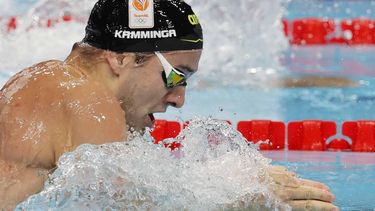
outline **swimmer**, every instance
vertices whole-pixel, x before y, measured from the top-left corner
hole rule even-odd
[[[126,140],[129,130],[143,131],[145,127],[152,127],[154,120],[154,113],[165,112],[168,106],[182,108],[185,98],[185,88],[188,78],[197,71],[203,47],[203,38],[202,29],[198,19],[189,5],[180,0],[154,1],[99,0],[92,10],[86,29],[86,34],[81,42],[75,44],[65,61],[45,61],[23,70],[12,77],[0,91],[0,210],[10,210],[29,196],[42,190],[44,181],[56,167],[56,163],[63,153],[71,151],[83,144],[101,144]],[[276,167],[269,172],[275,180],[274,193],[298,211],[307,208],[315,210],[331,210],[337,208],[332,204],[334,197],[327,187],[319,183],[300,179],[290,172]]]

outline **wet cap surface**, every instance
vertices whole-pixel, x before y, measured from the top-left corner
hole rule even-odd
[[[178,0],[100,0],[95,5],[91,13],[86,29],[86,34],[83,42],[87,43],[95,47],[116,52],[142,52],[165,51],[184,50],[203,49],[203,38],[202,29],[198,19],[189,5],[182,1]]]

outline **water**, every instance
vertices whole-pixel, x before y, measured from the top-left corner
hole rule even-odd
[[[59,161],[57,169],[46,183],[45,190],[29,199],[18,206],[17,210],[48,209],[70,210],[79,208],[85,210],[97,210],[101,209],[110,210],[122,209],[131,210],[221,210],[241,199],[252,201],[262,196],[268,200],[268,206],[273,209],[287,209],[286,205],[280,204],[269,190],[270,179],[267,173],[270,161],[259,153],[254,146],[249,146],[241,135],[225,122],[209,119],[193,120],[177,139],[183,144],[183,149],[172,153],[162,145],[156,145],[151,141],[147,142],[141,137],[136,137],[130,141],[99,146],[89,145],[83,145],[73,152],[64,154]]]
[[[312,0],[314,1],[306,0],[290,0],[286,5],[288,13],[287,11],[284,16],[289,19],[301,18],[310,17],[329,18],[338,19],[349,19],[362,17],[371,18],[375,18],[375,1],[371,0],[354,0],[356,1],[348,0]]]
[[[212,116],[219,119],[229,119],[234,123],[246,119],[269,119],[286,121],[308,119],[325,119],[340,122],[353,119],[375,119],[374,102],[374,47],[365,46],[355,47],[336,46],[300,47],[289,48],[281,30],[280,17],[293,18],[312,16],[335,18],[353,18],[360,15],[373,18],[373,1],[277,1],[271,0],[255,1],[214,1],[206,2],[190,0],[202,22],[205,32],[205,49],[199,71],[189,83],[186,104],[183,109],[169,109],[168,113],[156,117],[184,121],[197,116]],[[121,143],[99,147],[86,145],[71,153],[65,154],[45,190],[38,196],[31,197],[29,202],[20,206],[30,206],[36,209],[55,207],[70,209],[72,205],[85,210],[89,201],[92,207],[104,205],[109,207],[124,206],[121,196],[145,200],[144,206],[166,207],[200,209],[223,208],[224,204],[246,193],[269,194],[266,183],[259,183],[258,190],[243,184],[243,180],[256,181],[270,161],[262,157],[251,148],[244,147],[236,136],[228,138],[228,133],[235,133],[222,124],[217,130],[224,129],[220,137],[231,143],[235,141],[239,148],[232,149],[230,144],[224,144],[222,148],[210,148],[206,132],[186,132],[186,154],[178,160],[162,147],[152,145],[142,138],[136,138],[128,145]],[[86,16],[94,0],[80,1],[6,1],[0,3],[0,15],[24,15],[21,19],[22,28],[10,35],[0,35],[0,80],[2,84],[14,73],[27,66],[46,59],[64,59],[74,42],[81,40],[84,32],[84,21],[61,24],[49,29],[36,27],[40,17],[59,16],[67,12],[79,16]],[[337,196],[337,205],[344,210],[373,210],[375,163],[374,154],[286,152],[269,152],[264,155],[273,159],[275,163],[287,166],[307,178],[319,180],[328,184]],[[356,81],[361,85],[356,88],[268,88],[268,80],[276,80],[281,77],[302,74],[342,76]],[[212,121],[199,123],[204,130],[209,130]],[[124,187],[116,185],[124,179],[130,180]],[[52,9],[56,2],[65,9]],[[34,10],[29,10],[31,3],[38,3]],[[269,196],[271,202],[277,205],[277,200]],[[46,14],[43,6],[52,7]],[[235,178],[230,183],[224,178]],[[214,201],[210,196],[220,199]],[[228,164],[223,167],[223,160]],[[49,200],[51,195],[56,200]]]
[[[310,152],[288,151],[286,152],[262,152],[267,157],[272,158],[275,164],[283,165],[296,172],[303,177],[323,182],[328,185],[336,196],[335,204],[342,210],[352,211],[356,210],[360,211],[365,210],[374,210],[374,204],[375,196],[373,192],[375,188],[375,153],[354,153],[332,152]]]

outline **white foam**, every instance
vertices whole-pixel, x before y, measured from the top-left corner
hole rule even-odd
[[[283,0],[250,0],[234,1],[230,0],[212,1],[209,2],[197,0],[189,0],[200,19],[201,24],[203,25],[205,42],[204,47],[204,54],[202,60],[200,74],[205,76],[206,79],[212,79],[222,85],[231,84],[235,81],[239,84],[253,84],[258,79],[279,73],[282,69],[278,59],[281,52],[287,48],[287,41],[282,30],[281,20],[284,10],[282,4]]]
[[[58,162],[58,168],[51,177],[44,190],[18,206],[18,210],[47,210],[76,210],[80,208],[84,210],[129,210],[221,210],[230,205],[241,209],[240,200],[245,200],[244,206],[249,205],[260,197],[265,198],[264,205],[276,210],[288,208],[277,200],[269,190],[270,179],[267,174],[270,160],[262,156],[253,145],[249,146],[244,138],[233,128],[225,122],[208,119],[195,119],[190,122],[189,126],[180,135],[177,139],[168,141],[181,141],[183,147],[180,151],[172,152],[160,145],[156,145],[142,137],[135,137],[130,141],[99,146],[91,145],[83,145],[73,152],[64,154]]]
[[[42,61],[54,59],[64,60],[66,55],[70,52],[71,48],[75,41],[81,40],[84,33],[84,25],[79,23],[72,22],[59,25],[58,27],[48,28],[41,28],[31,29],[28,31],[24,31],[20,30],[0,39],[0,55],[5,55],[0,57],[1,70],[6,72],[10,70],[14,72]]]

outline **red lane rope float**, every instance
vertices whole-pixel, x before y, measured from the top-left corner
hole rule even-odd
[[[57,18],[52,18],[44,20],[41,20],[37,21],[36,25],[40,27],[45,27],[49,28],[54,26],[59,23],[70,22],[74,20],[75,20],[72,16],[64,15],[64,16]],[[16,30],[18,26],[18,23],[19,21],[17,16],[11,16],[9,17],[0,17],[0,24],[5,25],[5,31],[10,32]]]
[[[285,35],[287,36],[291,44],[298,45],[314,45],[337,44],[356,45],[375,44],[375,20],[363,18],[359,18],[347,20],[335,21],[331,19],[313,18],[303,18],[305,19],[285,20],[282,21]]]
[[[349,44],[375,44],[375,22],[374,20],[366,19],[355,19],[351,20],[348,20],[341,22],[341,29],[344,33],[348,33],[348,37],[352,38],[347,41]]]
[[[269,143],[263,143],[258,147],[262,150],[279,150],[284,149],[285,145],[285,124],[282,122],[275,122],[267,120],[254,120],[250,121],[240,121],[237,125],[237,130],[250,142],[257,143],[262,140],[263,142],[268,140]]]
[[[324,151],[328,150],[333,151],[374,152],[375,152],[375,120],[369,120],[347,121],[342,124],[342,134],[351,139],[352,144],[343,138],[336,138],[337,133],[336,122],[332,121],[314,120],[293,121],[288,123],[268,120],[246,120],[237,122],[237,130],[250,142],[256,143],[267,140],[270,142],[260,144],[260,150],[282,150],[286,148],[285,143],[286,140],[289,151],[290,150]],[[176,138],[182,129],[189,125],[189,120],[182,124],[176,121],[160,120],[156,120],[151,134],[155,140],[155,145],[168,138]],[[164,143],[165,147],[171,148],[173,150],[180,148],[182,144],[175,142],[170,143]],[[228,124],[232,124],[230,120],[226,120]],[[332,141],[326,141],[333,138]]]
[[[164,140],[168,138],[176,138],[180,132],[181,130],[181,126],[179,122],[175,121],[159,120],[155,120],[154,127],[150,133],[151,135],[155,140],[154,144],[158,144]],[[172,150],[176,150],[175,149],[180,147],[181,145],[180,143],[174,142],[173,143],[165,144],[164,145]]]
[[[342,130],[343,135],[349,136],[352,141],[352,151],[359,152],[375,152],[375,121],[373,120],[360,120],[358,121],[348,121],[343,123]]]
[[[10,17],[7,22],[7,31],[9,32],[15,30],[17,26],[17,18],[13,16],[14,17]]]
[[[326,144],[327,139],[335,135],[336,133],[336,123],[332,121],[310,120],[304,120],[306,121],[292,122],[288,123],[288,149],[293,150],[303,150],[324,151],[327,149]]]
[[[329,34],[332,34],[335,30],[335,26],[334,21],[330,20],[324,20],[313,18],[308,19],[303,19],[295,20],[290,24],[291,30],[291,38],[293,38],[289,41],[293,44],[301,45],[312,44],[327,44],[328,40],[327,38]]]
[[[331,151],[349,151],[351,150],[351,146],[346,140],[342,139],[335,139],[331,141],[327,146],[328,150]]]
[[[47,28],[52,27],[59,23],[64,22],[70,22],[74,19],[72,18],[74,17],[70,16],[65,15],[65,16],[60,17],[62,18],[52,19],[47,19],[46,26],[49,27]],[[43,27],[43,23],[42,21],[42,25]]]

